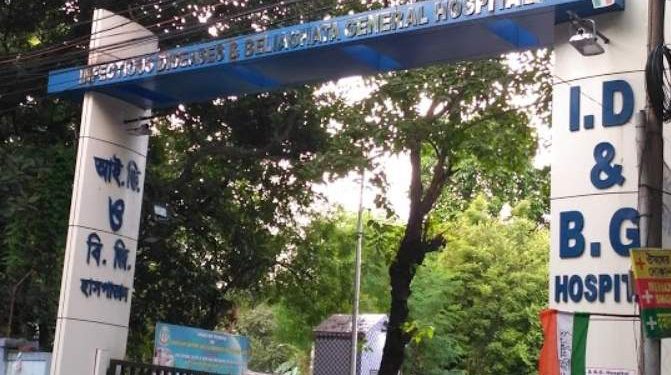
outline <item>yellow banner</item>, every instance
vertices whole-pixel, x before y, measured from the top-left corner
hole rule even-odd
[[[633,249],[631,252],[632,266],[635,278],[640,279],[650,279],[671,278],[671,250],[662,249],[641,248],[643,249]]]

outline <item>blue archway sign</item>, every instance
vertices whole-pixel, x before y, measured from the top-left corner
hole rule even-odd
[[[553,43],[554,25],[566,21],[566,11],[571,10],[582,16],[597,14],[590,0],[430,0],[288,27],[239,37],[212,41],[105,64],[72,68],[50,72],[48,93],[79,99],[88,90],[104,93],[144,108],[160,108],[182,103],[204,101],[218,97],[270,91],[305,83],[423,66],[435,63],[494,56],[507,52],[549,46]],[[617,0],[615,5],[597,11],[606,12],[624,9],[624,0]]]

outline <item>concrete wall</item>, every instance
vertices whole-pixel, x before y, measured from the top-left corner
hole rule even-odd
[[[630,264],[628,246],[634,245],[637,232],[636,220],[618,218],[618,212],[628,211],[638,215],[638,161],[634,115],[615,125],[608,121],[608,113],[621,113],[626,106],[634,114],[646,107],[644,75],[648,24],[648,1],[627,0],[625,11],[595,17],[598,29],[611,39],[602,55],[587,57],[581,55],[567,42],[571,34],[567,25],[557,26],[556,33],[553,103],[550,288],[550,305],[558,310],[633,315],[637,313],[637,306],[626,294]],[[618,319],[593,316],[590,322],[587,352],[587,367],[596,373],[638,374],[638,354],[641,340],[639,323],[632,319]],[[610,166],[621,166],[621,182],[608,186],[596,183],[593,171],[605,165],[603,155],[596,157],[599,145],[607,144],[612,152]],[[569,229],[579,222],[562,223],[572,212],[580,218],[579,235]],[[582,251],[561,253],[562,243],[574,247],[577,239],[583,242]],[[559,286],[567,280],[572,280],[569,299]],[[609,96],[609,85],[626,89],[632,95],[622,95],[621,90]]]

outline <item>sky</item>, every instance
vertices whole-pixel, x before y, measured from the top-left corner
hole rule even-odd
[[[386,155],[379,158],[386,173],[389,186],[387,196],[394,210],[401,220],[407,220],[409,209],[408,191],[409,187],[410,165],[409,159],[407,155]],[[350,173],[349,175],[334,182],[315,186],[314,190],[325,195],[331,205],[341,205],[346,211],[353,212],[358,212],[360,189],[360,175],[357,173]],[[374,199],[378,191],[367,181],[364,190],[364,197],[363,206],[364,210],[378,211],[374,203]],[[373,175],[368,172],[366,180]]]

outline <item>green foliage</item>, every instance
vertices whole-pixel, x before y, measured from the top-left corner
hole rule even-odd
[[[286,260],[277,269],[275,280],[275,289],[270,298],[272,314],[262,305],[251,310],[243,310],[240,315],[246,319],[252,319],[246,315],[255,315],[258,308],[265,309],[267,320],[273,319],[272,332],[273,342],[281,343],[282,350],[273,350],[274,344],[264,346],[253,353],[253,363],[268,363],[267,358],[277,358],[278,353],[290,354],[284,364],[274,370],[298,371],[302,374],[307,374],[313,340],[313,328],[331,315],[337,313],[351,314],[354,273],[354,255],[356,243],[356,217],[338,211],[313,217],[310,224],[292,238]],[[365,223],[362,256],[362,279],[360,311],[378,313],[388,309],[388,288],[389,278],[387,270],[402,227],[367,217]],[[257,368],[269,370],[272,366],[265,365]]]
[[[151,329],[153,320],[212,328],[225,319],[225,314],[232,306],[230,294],[242,290],[252,294],[261,293],[275,268],[282,265],[282,255],[291,245],[297,229],[296,216],[309,214],[309,208],[315,198],[311,188],[312,183],[321,181],[324,171],[339,172],[322,164],[319,156],[329,143],[324,120],[315,107],[310,87],[289,92],[223,99],[214,105],[193,105],[186,111],[176,111],[173,118],[159,122],[159,133],[152,141],[145,185],[145,216],[140,237],[153,240],[140,243],[136,273],[136,296],[134,300],[131,325],[134,337],[142,337]],[[166,202],[172,217],[168,223],[158,223],[152,220],[151,211],[153,202]],[[150,353],[132,353],[139,357],[147,357]]]
[[[380,151],[409,154],[411,166],[409,186],[410,209],[407,225],[390,268],[392,307],[385,351],[380,370],[382,375],[392,375],[400,370],[404,357],[404,349],[414,336],[408,330],[408,297],[416,271],[428,253],[440,250],[445,241],[444,232],[436,231],[436,223],[448,219],[459,211],[479,193],[500,198],[493,206],[508,202],[517,203],[526,191],[536,188],[536,174],[531,164],[537,145],[537,139],[527,113],[510,104],[513,98],[524,94],[538,77],[534,69],[514,71],[501,59],[486,59],[378,75],[368,80],[373,89],[371,95],[352,105],[334,95],[329,98],[334,118],[342,124],[337,136],[350,141],[353,149],[369,156]],[[431,217],[431,212],[442,205],[443,216]],[[541,204],[536,216],[539,220],[545,207]],[[384,175],[377,180],[384,183]],[[383,199],[377,200],[384,206]]]
[[[295,230],[294,216],[304,215],[314,198],[310,185],[322,179],[322,173],[343,174],[350,170],[350,160],[333,161],[320,155],[332,142],[320,109],[315,106],[311,87],[294,91],[226,99],[189,107],[187,112],[164,112],[167,117],[156,121],[160,133],[151,138],[141,232],[138,249],[129,350],[131,357],[147,360],[151,355],[155,320],[212,328],[225,318],[232,305],[228,295],[242,289],[254,294],[263,288]],[[54,68],[84,64],[93,7],[102,7],[150,26],[158,19],[183,19],[183,26],[201,25],[196,11],[170,3],[161,4],[161,14],[137,11],[142,1],[21,1],[11,0],[0,5],[0,57],[13,63],[5,65],[0,91],[0,153],[3,163],[0,229],[0,282],[11,287],[32,269],[35,274],[20,286],[12,332],[29,337],[37,334],[44,349],[51,347],[59,289],[79,120],[78,106],[58,99],[45,98],[45,73]],[[336,5],[335,0],[317,0],[301,5],[278,4],[276,11],[235,18],[224,36],[249,31],[252,24],[274,28],[297,20],[321,19],[326,11],[333,14],[347,12],[348,5]],[[263,0],[218,4],[212,11],[212,17],[228,20],[237,13],[268,4]],[[181,44],[210,37],[206,28],[183,35],[163,35],[170,45]],[[168,204],[172,220],[166,224],[157,223],[150,212],[156,202]],[[12,288],[0,290],[0,328],[4,324]],[[58,47],[47,54],[32,54],[37,48]],[[211,1],[193,0],[191,4],[207,3]]]
[[[48,147],[12,147],[0,148],[0,160],[4,160],[0,178],[0,281],[8,287],[0,289],[0,334],[6,334],[12,290],[16,287],[17,292],[14,304],[14,313],[11,331],[13,335],[39,339],[41,343],[49,342],[53,334],[62,266],[62,256],[64,251],[68,212],[65,208],[69,206],[74,166],[74,150],[58,145]],[[19,281],[28,274],[28,278],[19,285]]]
[[[277,301],[278,335],[282,340],[308,351],[312,343],[312,329],[333,313],[351,313],[354,275],[354,256],[356,244],[356,218],[340,212],[331,216],[315,218],[300,237],[293,242],[290,266],[279,274],[277,280]],[[370,220],[365,229],[364,245],[362,249],[362,278],[360,311],[365,312],[384,312],[388,307],[388,276],[386,270],[398,233],[397,227]]]
[[[3,76],[0,86],[0,286],[0,336],[9,333],[13,336],[38,340],[43,348],[48,349],[52,343],[56,317],[66,235],[68,231],[68,217],[76,151],[76,125],[79,121],[75,106],[58,100],[41,98],[46,80],[38,73],[46,69],[39,59],[26,59],[3,65]],[[63,1],[5,1],[0,7],[0,57],[12,60],[17,54],[28,55],[35,49],[47,44],[57,43],[68,37],[68,29],[61,26],[74,18],[64,12]],[[12,324],[9,328],[9,310],[13,304]],[[47,68],[55,68],[59,62],[51,61]]]
[[[544,216],[549,213],[550,168],[537,169],[529,162],[520,172],[506,171],[493,175],[488,171],[468,163],[462,166],[454,175],[453,184],[446,186],[445,191],[437,203],[433,219],[439,221],[449,221],[459,216],[463,211],[467,209],[473,198],[483,194],[488,197],[488,213],[495,215],[500,212],[504,204],[512,204],[524,211],[516,216],[523,216],[542,224],[547,224]]]
[[[252,308],[244,308],[240,311],[236,326],[239,334],[249,337],[252,349],[251,359],[249,363],[249,368],[256,371],[269,372],[273,372],[284,364],[292,361],[295,357],[295,349],[289,345],[278,342],[275,337],[275,333],[278,327],[273,308],[265,304],[261,304]]]
[[[410,374],[445,374],[453,370],[465,370],[467,374],[487,375],[510,374],[535,374],[538,350],[542,339],[537,320],[538,313],[547,303],[547,261],[549,232],[523,216],[514,216],[505,223],[488,213],[486,200],[479,196],[463,214],[454,221],[444,225],[449,234],[447,251],[430,257],[420,269],[414,282],[411,303],[411,315],[414,321],[435,328],[433,340],[423,340],[411,344],[406,368]]]
[[[521,374],[534,374],[541,337],[536,314],[547,302],[547,279],[548,229],[528,218],[529,203],[524,201],[512,209],[513,216],[503,221],[491,212],[491,202],[479,195],[465,211],[450,221],[435,223],[435,230],[449,233],[446,252],[430,255],[417,272],[410,301],[411,319],[402,327],[411,336],[404,372],[412,375]],[[253,363],[276,363],[287,357],[283,367],[305,375],[312,341],[312,329],[332,313],[350,313],[353,270],[353,253],[356,236],[354,216],[336,212],[315,219],[293,243],[290,268],[283,268],[277,275],[277,293],[271,308],[265,305],[241,312],[241,327],[261,319],[269,330],[261,334],[268,341],[253,353]],[[364,231],[362,312],[378,312],[388,309],[388,267],[404,227],[374,219],[368,219]],[[274,366],[256,367],[267,371]]]

